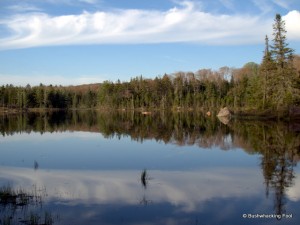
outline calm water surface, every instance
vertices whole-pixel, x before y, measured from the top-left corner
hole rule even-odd
[[[200,114],[185,113],[169,114],[165,113],[146,115],[135,113],[123,113],[103,114],[90,111],[82,112],[56,112],[44,114],[36,114],[1,116],[0,128],[2,134],[0,138],[0,224],[191,224],[300,224],[300,172],[298,164],[300,157],[300,124],[286,124],[271,122],[234,121],[224,124],[216,118],[207,118]],[[264,215],[265,218],[252,218]]]

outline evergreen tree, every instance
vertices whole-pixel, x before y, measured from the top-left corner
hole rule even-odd
[[[286,42],[286,36],[285,23],[282,19],[281,15],[277,14],[274,21],[273,30],[273,34],[274,38],[271,52],[272,59],[274,60],[276,67],[276,71],[272,78],[272,102],[277,104],[276,105],[277,110],[281,107],[287,107],[293,103],[293,94],[294,90],[293,88],[294,84],[295,72],[292,64],[293,58],[293,54],[294,50],[288,47],[288,45]]]
[[[262,79],[262,85],[263,98],[262,107],[264,110],[267,106],[266,105],[268,102],[270,105],[271,87],[273,86],[271,82],[271,77],[274,72],[276,68],[275,67],[274,61],[272,58],[271,51],[270,53],[269,46],[269,40],[267,35],[266,34],[265,41],[265,49],[264,53],[263,60],[260,67],[260,74],[263,76],[259,77]]]
[[[273,26],[273,37],[274,35],[273,43],[272,47],[271,45],[272,51],[271,50],[272,56],[278,67],[278,68],[285,69],[292,63],[293,55],[294,50],[288,47],[288,43],[286,43],[286,34],[287,32],[285,28],[285,23],[282,19],[281,15],[280,14],[276,14],[276,15]]]

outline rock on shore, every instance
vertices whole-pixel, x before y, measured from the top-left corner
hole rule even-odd
[[[225,107],[221,109],[217,115],[219,117],[230,117],[231,115],[231,114],[230,110],[226,107]]]

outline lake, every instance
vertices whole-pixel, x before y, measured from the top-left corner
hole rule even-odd
[[[288,123],[240,120],[220,121],[215,116],[209,117],[199,113],[185,112],[171,113],[163,112],[146,115],[136,112],[126,112],[104,113],[86,110],[80,111],[17,114],[11,115],[0,115],[0,224],[59,224],[63,225],[90,224],[178,224],[199,225],[222,224],[300,224],[300,170],[298,165],[300,158],[300,123]]]

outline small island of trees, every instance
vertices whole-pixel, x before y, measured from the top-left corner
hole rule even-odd
[[[251,62],[247,63],[241,68],[235,68],[223,67],[218,70],[201,69],[196,72],[177,72],[173,74],[168,74],[152,79],[146,79],[142,76],[133,78],[129,81],[123,82],[119,81],[115,82],[106,81],[100,84],[96,84],[64,87],[60,86],[46,86],[42,84],[35,86],[18,87],[11,85],[1,86],[0,91],[0,106],[2,111],[25,111],[35,109],[77,109],[82,108],[112,110],[140,110],[144,111],[159,110],[211,110],[226,106],[238,114],[266,115],[271,114],[281,117],[291,115],[291,112],[299,110],[300,100],[300,56],[294,54],[294,50],[287,46],[285,23],[278,13],[274,19],[272,44],[269,44],[269,37],[265,36],[265,48],[261,64]]]

